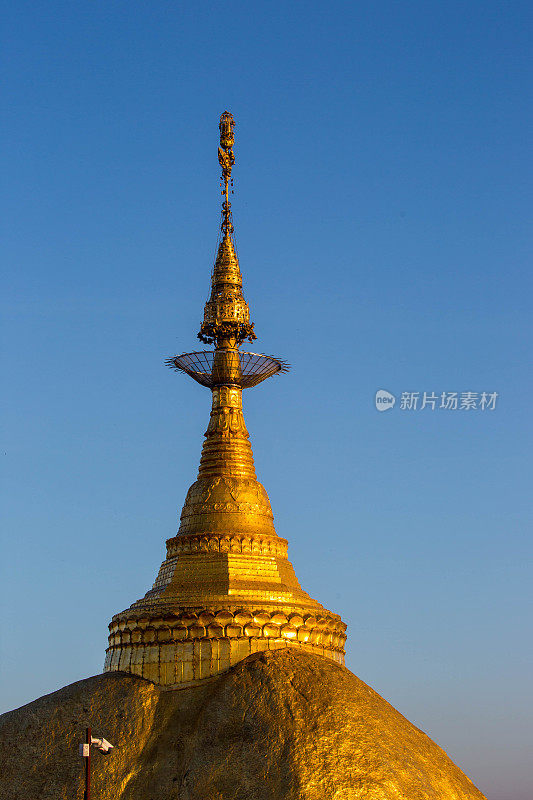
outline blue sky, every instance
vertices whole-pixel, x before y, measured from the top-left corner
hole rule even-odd
[[[350,624],[346,665],[437,741],[492,800],[525,800],[532,795],[527,749],[532,709],[530,481],[531,421],[530,335],[531,161],[525,145],[531,130],[531,9],[526,2],[301,3],[37,2],[2,3],[5,126],[2,134],[3,322],[3,436],[2,709],[11,708],[102,669],[108,620],[150,588],[196,469],[209,410],[209,392],[162,366],[168,355],[198,348],[196,337],[207,293],[219,218],[217,117],[227,107],[237,119],[234,216],[245,289],[258,335],[257,349],[290,360],[292,371],[245,393],[245,409],[259,476],[270,494],[279,534],[290,539],[290,556],[303,587]],[[499,392],[495,410],[394,409],[379,414],[373,402],[376,391]]]

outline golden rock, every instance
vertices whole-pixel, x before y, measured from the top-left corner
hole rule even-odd
[[[351,672],[329,661],[294,649],[262,652],[247,658],[225,674],[174,692],[132,675],[109,673],[73,684],[0,717],[1,800],[71,800],[82,795],[82,767],[76,752],[86,724],[116,746],[109,756],[92,755],[93,796],[99,800],[483,800],[483,796],[441,749]]]

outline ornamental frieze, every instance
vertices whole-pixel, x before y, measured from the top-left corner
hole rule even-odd
[[[256,554],[264,556],[275,556],[286,558],[288,544],[286,540],[276,536],[267,536],[251,537],[235,535],[214,535],[210,536],[195,535],[191,536],[176,536],[167,540],[167,559],[182,553],[205,552],[228,552],[248,554]]]
[[[196,613],[186,612],[165,617],[115,618],[110,624],[109,647],[113,648],[125,645],[140,645],[205,638],[213,639],[226,638],[260,638],[288,640],[301,643],[314,645],[328,649],[343,651],[346,626],[338,617],[327,616],[321,617],[311,614],[301,615],[297,613],[287,615],[277,612],[239,610],[233,613],[224,610],[217,612],[206,610]]]

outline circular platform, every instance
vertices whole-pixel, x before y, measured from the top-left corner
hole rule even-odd
[[[232,376],[231,383],[245,388],[249,388],[278,373],[288,372],[290,366],[285,362],[267,355],[254,353],[229,351],[217,351],[217,361],[215,365],[215,351],[201,351],[174,356],[165,362],[169,366],[177,371],[183,372],[189,375],[200,384],[210,387],[228,383],[227,375],[231,372]],[[235,359],[237,355],[239,359],[239,368],[235,372]]]

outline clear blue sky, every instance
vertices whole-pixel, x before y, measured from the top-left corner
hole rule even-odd
[[[532,701],[530,484],[531,418],[530,340],[531,160],[525,145],[531,132],[531,8],[527,2],[112,2],[2,2],[5,124],[3,134],[3,442],[2,709],[11,708],[102,669],[108,620],[150,588],[196,468],[209,409],[208,391],[162,366],[168,355],[198,348],[196,337],[208,289],[219,218],[217,122],[226,107],[237,118],[234,214],[246,293],[259,336],[256,349],[288,359],[293,371],[246,393],[245,402],[259,476],[270,494],[279,534],[290,539],[290,555],[304,588],[350,623],[346,664],[438,742],[492,800],[530,800],[530,741]],[[498,391],[495,410],[375,411],[374,393],[381,388],[391,391]]]

